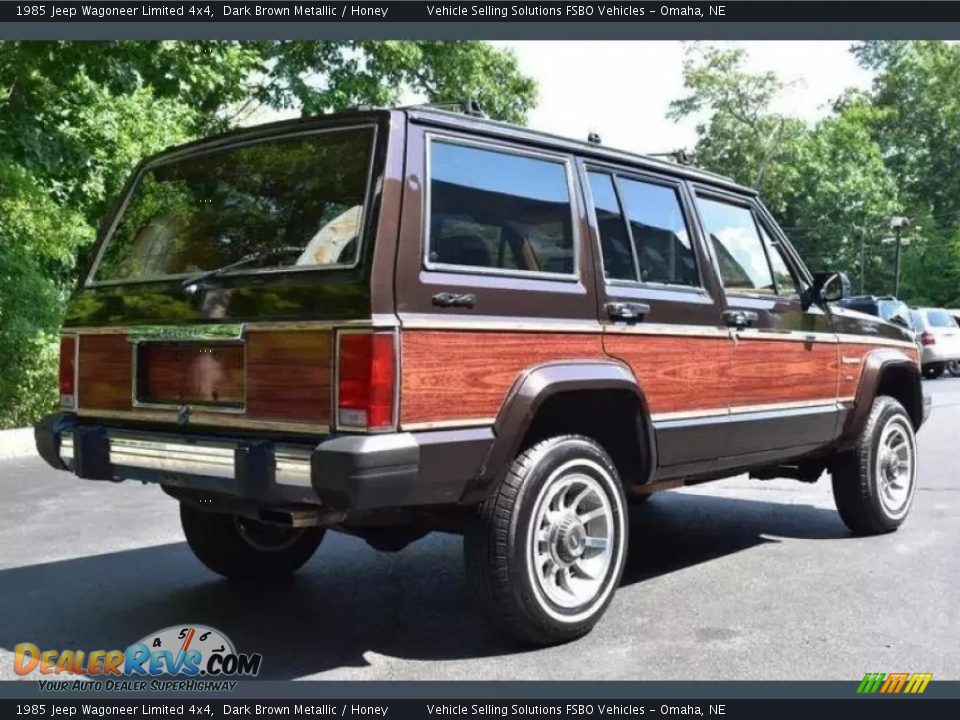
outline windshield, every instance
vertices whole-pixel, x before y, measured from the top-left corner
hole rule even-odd
[[[927,310],[926,313],[929,325],[936,328],[953,328],[957,327],[957,323],[951,315],[944,310],[936,309],[931,310]]]
[[[133,189],[92,276],[95,282],[150,280],[188,275],[221,267],[253,254],[263,254],[264,260],[236,272],[270,269],[317,268],[354,265],[357,257],[372,152],[374,129],[370,127],[337,130],[255,142],[190,156],[153,166],[144,171]]]

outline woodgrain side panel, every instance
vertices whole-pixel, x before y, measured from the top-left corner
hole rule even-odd
[[[884,347],[873,344],[843,343],[840,347],[840,365],[839,398],[854,397],[859,389],[859,384],[868,355],[872,352],[885,350]],[[904,346],[895,348],[917,362],[920,354],[915,347]]]
[[[573,334],[557,333],[409,330],[401,334],[402,354],[401,424],[454,421],[495,417],[507,393],[518,376],[525,368],[546,362],[567,359],[604,359],[601,334]]]
[[[238,344],[163,343],[151,342],[140,345],[137,366],[139,395],[137,400],[165,404],[200,403],[242,407],[244,400],[244,374],[243,347]]]
[[[331,413],[333,345],[333,333],[329,330],[291,332],[275,331],[250,333],[247,340],[247,395],[246,416],[252,419],[276,419],[329,424]]]
[[[828,342],[800,342],[741,337],[737,342],[734,354],[735,369],[733,376],[731,404],[735,406],[745,406],[836,399],[838,384],[838,344]]]
[[[78,399],[79,407],[84,409],[127,410],[132,406],[132,347],[124,333],[117,335],[84,335],[79,337]]]
[[[605,348],[609,354],[624,361],[633,369],[647,400],[651,414],[724,409],[728,406],[731,372],[731,341],[726,337],[702,337],[611,334],[604,337]]]

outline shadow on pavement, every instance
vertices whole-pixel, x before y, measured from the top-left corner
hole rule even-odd
[[[435,534],[395,555],[376,553],[358,540],[331,533],[311,562],[293,580],[265,586],[228,583],[208,573],[193,557],[184,542],[0,570],[0,647],[12,650],[17,643],[31,641],[43,649],[121,649],[149,633],[171,625],[203,623],[225,632],[242,652],[261,652],[265,658],[261,678],[289,679],[342,667],[366,667],[366,652],[422,661],[490,657],[521,650],[489,630],[470,610],[464,587],[459,538]],[[834,512],[806,506],[670,493],[632,510],[632,533],[624,586],[774,541],[770,536],[812,539],[842,538],[848,534]],[[104,527],[104,548],[110,545],[110,530]]]

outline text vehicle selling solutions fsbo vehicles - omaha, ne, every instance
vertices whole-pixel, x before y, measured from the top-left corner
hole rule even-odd
[[[585,634],[604,614],[620,581],[628,540],[627,504],[668,488],[748,472],[757,478],[788,477],[811,482],[829,471],[840,516],[856,534],[888,533],[905,521],[916,491],[916,434],[930,407],[921,390],[917,345],[902,327],[836,305],[849,290],[845,275],[811,274],[753,190],[694,169],[457,113],[415,107],[351,112],[244,129],[169,150],[140,164],[101,231],[99,250],[68,309],[61,339],[60,410],[36,426],[37,448],[49,464],[90,480],[131,479],[157,483],[178,502],[187,543],[204,565],[229,578],[268,580],[294,572],[310,558],[328,530],[351,533],[384,551],[397,550],[434,529],[462,533],[471,594],[490,618],[521,639],[546,645]]]

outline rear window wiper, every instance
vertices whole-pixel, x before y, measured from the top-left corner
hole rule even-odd
[[[280,257],[295,253],[302,253],[303,248],[295,246],[283,246],[278,248],[248,254],[235,261],[213,269],[202,271],[184,279],[181,283],[181,290],[185,290],[203,281],[243,267],[275,257]]]

